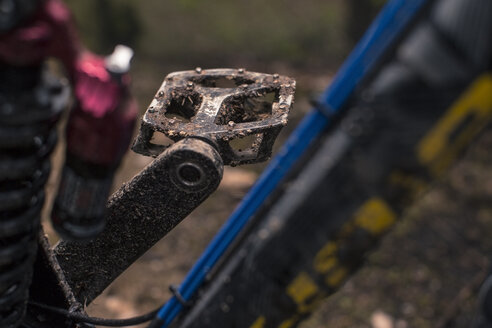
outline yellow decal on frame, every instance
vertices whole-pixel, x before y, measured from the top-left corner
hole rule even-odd
[[[417,156],[421,164],[427,166],[432,174],[437,176],[445,170],[453,161],[470,141],[474,137],[480,132],[492,115],[492,74],[487,74],[478,78],[453,105],[431,130],[423,138],[417,145]]]

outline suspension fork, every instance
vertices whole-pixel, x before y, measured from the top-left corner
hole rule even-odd
[[[4,65],[0,67],[0,216],[0,327],[17,327],[25,314],[27,298],[33,272],[32,268],[36,255],[41,212],[45,196],[44,188],[50,173],[49,157],[56,144],[57,138],[55,125],[67,102],[69,93],[66,84],[47,74],[41,65],[21,68]]]

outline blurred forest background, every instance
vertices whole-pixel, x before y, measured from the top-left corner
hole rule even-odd
[[[92,50],[101,54],[108,54],[119,43],[133,47],[136,52],[133,69],[136,93],[142,105],[146,105],[166,74],[173,71],[191,69],[197,66],[205,68],[222,67],[240,67],[263,72],[289,73],[294,71],[326,75],[337,68],[385,0],[305,0],[301,1],[287,0],[243,0],[239,1],[219,0],[206,1],[192,0],[172,0],[168,1],[152,0],[66,0],[74,13],[85,44]]]
[[[289,125],[285,128],[281,140],[291,130],[301,115],[310,109],[309,98],[327,87],[334,73],[385,1],[381,0],[205,0],[66,0],[73,11],[84,42],[92,50],[101,54],[109,54],[117,43],[134,47],[136,53],[132,69],[133,91],[140,104],[141,112],[145,110],[165,76],[170,72],[195,68],[240,67],[255,71],[289,75],[297,80],[296,104]],[[492,206],[490,200],[492,196],[492,133],[490,129],[462,162],[408,214],[404,221],[383,243],[383,247],[370,258],[368,264],[334,297],[325,302],[303,328],[346,327],[398,328],[415,327],[466,327],[475,308],[475,298],[471,297],[490,262],[485,254],[492,252]],[[168,285],[179,283],[201,251],[257,178],[258,168],[227,168],[221,186],[207,201],[112,284],[88,309],[90,314],[105,317],[129,317],[148,311],[169,298]],[[151,160],[129,152],[116,179],[115,189],[138,172]]]
[[[262,1],[258,0],[238,1],[216,0],[211,1],[185,0],[160,1],[156,0],[138,1],[134,0],[67,0],[74,13],[85,42],[93,50],[100,53],[107,53],[119,42],[136,48],[139,61],[145,61],[158,66],[180,65],[188,67],[201,63],[208,66],[226,65],[259,61],[269,64],[280,61],[298,67],[306,68],[325,67],[334,61],[339,62],[362,33],[384,0],[306,0],[302,1],[286,0],[276,0]]]

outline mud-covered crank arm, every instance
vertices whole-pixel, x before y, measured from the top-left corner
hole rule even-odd
[[[217,187],[221,181],[224,165],[236,165],[264,161],[270,156],[275,138],[286,123],[288,113],[292,105],[296,82],[288,77],[248,72],[240,69],[197,70],[174,73],[167,76],[144,116],[139,134],[133,147],[136,152],[156,158],[149,166],[113,194],[108,203],[107,227],[103,233],[88,243],[62,241],[55,247],[50,257],[50,249],[44,249],[45,256],[53,260],[39,274],[52,275],[53,270],[57,272],[57,284],[69,287],[78,302],[88,304],[104,290],[122,272],[204,201]]]

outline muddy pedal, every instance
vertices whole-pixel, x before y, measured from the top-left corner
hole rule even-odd
[[[140,132],[133,146],[134,151],[143,155],[155,157],[174,143],[189,137],[201,138],[212,142],[216,146],[225,165],[236,165],[261,162],[270,157],[275,139],[283,126],[287,125],[287,117],[294,100],[295,80],[284,76],[249,72],[242,69],[216,69],[202,70],[198,68],[192,71],[175,72],[168,75],[156,95],[143,117]]]

